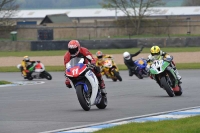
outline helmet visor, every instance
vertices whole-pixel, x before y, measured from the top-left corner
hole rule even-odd
[[[73,55],[77,54],[78,50],[78,46],[77,48],[71,49],[69,47],[69,51],[71,55]]]
[[[123,57],[127,60],[128,60],[130,59],[130,55]]]
[[[151,53],[152,56],[156,56],[160,55],[160,51],[159,53]]]
[[[100,59],[104,56],[97,56],[98,59]]]

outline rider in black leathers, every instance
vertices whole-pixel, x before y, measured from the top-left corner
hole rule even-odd
[[[142,46],[140,50],[134,54],[130,54],[129,52],[125,52],[123,53],[124,63],[127,67],[129,71],[129,76],[133,76],[133,74],[136,74],[137,77],[138,75],[137,76],[136,66],[133,59],[131,58],[137,56],[143,49],[145,47]]]

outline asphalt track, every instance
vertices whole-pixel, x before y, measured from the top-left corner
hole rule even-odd
[[[199,85],[199,76],[200,70],[178,70],[183,77],[182,81],[183,95],[178,97],[169,97],[166,92],[157,85],[154,80],[147,78],[141,80],[136,78],[135,76],[129,77],[127,71],[121,71],[120,73],[123,79],[123,82],[112,82],[111,80],[104,77],[108,94],[108,107],[104,110],[100,110],[93,106],[90,111],[83,111],[78,101],[74,90],[66,88],[64,84],[64,79],[63,72],[50,72],[53,77],[52,81],[44,80],[33,80],[36,81],[44,81],[45,84],[4,87],[0,87],[0,133],[35,133],[60,129],[91,124],[103,122],[122,118],[131,117],[167,111],[175,110],[197,106],[199,106],[200,100],[199,96],[200,92]],[[19,73],[0,73],[0,80],[15,81],[24,81]]]

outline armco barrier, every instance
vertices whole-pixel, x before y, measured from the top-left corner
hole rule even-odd
[[[115,49],[139,47],[141,47],[141,45],[146,45],[146,47],[150,47],[154,45],[157,45],[161,47],[193,47],[200,46],[200,37],[191,37],[183,38],[185,37],[179,38],[154,38],[134,39],[117,39],[97,40],[80,40],[78,41],[82,44],[80,45],[89,49]],[[30,51],[49,50],[66,50],[69,40],[64,40],[66,41],[0,41],[0,51]]]
[[[137,39],[127,39],[122,40],[80,40],[81,46],[85,47],[89,49],[103,49],[124,48],[128,48],[137,47]],[[67,46],[69,41],[32,41],[31,44],[31,51],[44,50],[63,50],[67,49]]]

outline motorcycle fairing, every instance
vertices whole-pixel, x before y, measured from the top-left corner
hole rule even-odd
[[[92,105],[96,104],[96,100],[97,94],[99,87],[99,83],[96,76],[95,75],[90,69],[89,72],[88,70],[85,74],[86,79],[87,78],[90,83],[92,87],[92,92],[90,100],[91,105]]]
[[[40,63],[38,63],[35,65],[35,69],[42,69],[42,67]]]
[[[147,65],[147,61],[144,59],[141,58],[133,62],[138,66],[139,66],[140,69],[142,69],[146,67]]]
[[[112,66],[112,60],[108,59],[107,59],[103,62],[104,66],[105,67],[111,68]]]
[[[33,71],[38,72],[43,72],[45,69],[44,65],[41,63],[37,63],[35,66],[35,70]]]
[[[68,68],[66,71],[66,75],[70,77],[77,77],[84,72],[87,67],[86,65],[82,63],[79,63],[73,67]]]
[[[170,73],[171,73],[174,79],[175,79],[174,82],[169,81],[172,83],[171,86],[174,87],[177,85],[178,85],[178,80],[172,67],[169,66],[170,63],[168,61],[160,60],[155,60],[151,66],[150,71],[151,75],[152,73],[153,75],[163,73],[161,72],[165,71],[165,69]],[[168,76],[170,75],[168,74],[167,74]],[[156,80],[158,80],[157,78]]]
[[[174,78],[175,80],[174,84],[173,82],[173,86],[174,88],[177,84],[178,86],[178,80],[177,76],[176,76],[173,68],[171,67],[167,67],[167,70],[170,71],[170,72]]]
[[[166,61],[160,60],[155,60],[151,66],[150,71],[151,74],[158,74],[164,71],[167,67],[167,65],[168,67],[170,63]]]

